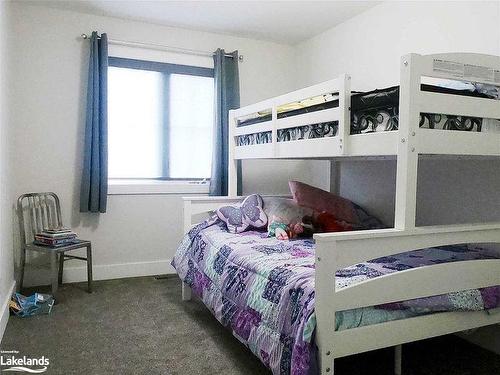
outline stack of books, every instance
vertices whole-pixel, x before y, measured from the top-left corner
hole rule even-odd
[[[58,228],[54,229],[47,229],[39,233],[34,236],[34,244],[52,247],[59,247],[74,243],[76,240],[77,235],[71,229],[67,228]]]

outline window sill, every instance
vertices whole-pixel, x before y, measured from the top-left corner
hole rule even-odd
[[[185,194],[208,194],[209,190],[209,182],[185,181],[172,181],[150,180],[138,180],[116,179],[110,179],[108,182],[108,195],[152,195]]]

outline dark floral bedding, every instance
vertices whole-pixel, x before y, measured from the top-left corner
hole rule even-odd
[[[221,323],[226,327],[264,363],[275,374],[289,374],[300,375],[309,374],[314,365],[315,345],[313,335],[316,323],[314,308],[315,293],[314,286],[314,240],[280,241],[258,231],[250,231],[239,234],[228,233],[223,223],[217,222],[212,225],[204,221],[189,231],[180,244],[172,263],[180,277],[204,303]],[[472,290],[378,306],[338,312],[336,316],[336,329],[340,330],[425,314],[446,311],[468,311],[487,310],[500,306],[500,286],[476,290]],[[473,250],[464,245],[418,250],[394,256],[377,259],[346,268],[337,273],[337,289],[393,272],[437,263],[494,258],[492,254],[482,250]]]
[[[399,86],[395,86],[389,88],[358,94],[353,94],[351,98],[351,134],[358,134],[374,132],[398,130],[399,121]],[[500,131],[500,121],[495,119],[486,119],[468,116],[461,116],[432,113],[420,113],[419,128],[477,132]],[[476,92],[472,92],[465,90],[458,90],[450,89],[428,85],[422,85],[422,91],[445,93],[453,95],[468,96],[486,98],[491,98],[487,95]]]
[[[350,134],[359,134],[397,130],[399,125],[399,86],[389,87],[389,88],[362,93],[353,93],[351,97],[351,115]],[[500,120],[473,117],[431,113],[421,113],[419,127],[427,129],[479,132],[493,132],[500,133]],[[338,132],[338,122],[327,122],[282,129],[278,130],[278,142],[284,142],[305,139],[319,138],[336,136]],[[237,146],[271,143],[271,131],[237,136]],[[457,90],[429,85],[422,85],[422,90],[456,95],[491,98],[489,95],[463,90]],[[332,102],[334,106],[338,106],[338,102]]]
[[[338,121],[331,121],[333,122],[328,122],[295,127],[277,130],[277,138],[278,142],[283,142],[295,140],[320,138],[327,137],[332,137],[338,134]],[[272,143],[272,131],[266,131],[264,132],[248,134],[238,136],[236,142],[237,146],[242,146],[258,144]]]

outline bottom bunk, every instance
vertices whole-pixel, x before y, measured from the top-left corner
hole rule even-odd
[[[211,224],[207,221],[192,228],[184,238],[173,260],[173,265],[181,278],[205,304],[219,321],[226,327],[276,374],[307,374],[317,372],[315,336],[316,321],[315,312],[315,247],[312,239],[301,239],[290,241],[280,241],[260,231],[249,231],[238,234],[230,234],[222,223]],[[337,331],[443,312],[456,311],[482,311],[485,315],[490,310],[500,306],[500,285],[488,288],[468,290],[449,294],[338,312],[334,324]],[[372,260],[342,269],[336,273],[336,289],[341,289],[368,280],[408,269],[450,262],[487,259],[495,259],[500,256],[493,251],[465,245],[458,245],[422,249]]]

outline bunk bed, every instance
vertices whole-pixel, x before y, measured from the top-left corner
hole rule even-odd
[[[394,157],[397,161],[395,221],[394,228],[314,234],[314,282],[315,342],[317,346],[318,370],[320,374],[334,374],[334,359],[384,347],[395,347],[395,374],[401,374],[401,345],[413,341],[500,323],[500,310],[498,306],[487,311],[455,311],[427,314],[345,329],[336,329],[336,319],[338,314],[349,310],[432,297],[469,290],[500,286],[500,258],[488,257],[464,261],[446,262],[440,261],[421,267],[407,268],[339,288],[340,271],[362,263],[428,248],[465,244],[500,243],[500,223],[417,227],[415,223],[418,164],[419,157],[425,155],[453,157],[500,157],[500,103],[495,86],[500,86],[500,57],[472,54],[450,54],[428,55],[409,54],[401,57],[400,86],[368,93],[351,92],[349,75],[344,74],[335,79],[230,112],[229,197],[194,197],[184,199],[184,225],[186,232],[193,231],[193,224],[206,214],[222,205],[242,201],[236,196],[237,176],[237,161],[244,159],[325,159]],[[467,82],[480,90],[452,89],[423,84],[427,78]],[[191,286],[183,282],[183,300],[191,299]]]

